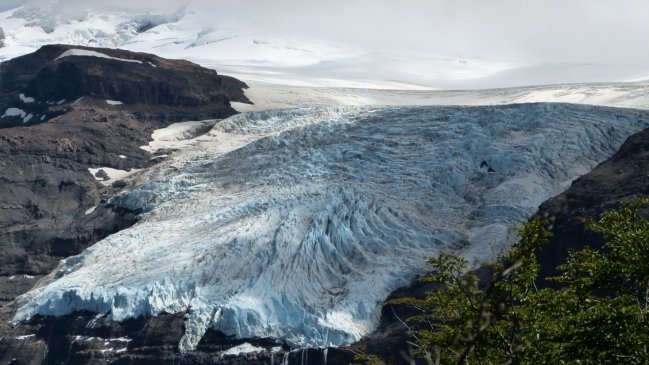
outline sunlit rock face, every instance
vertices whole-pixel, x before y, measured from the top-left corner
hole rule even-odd
[[[544,200],[564,190],[574,178],[588,171],[612,154],[627,137],[649,125],[646,113],[641,111],[560,104],[529,104],[495,107],[309,108],[241,114],[217,123],[203,142],[179,152],[138,178],[138,185],[112,199],[114,205],[143,212],[137,225],[106,238],[79,255],[65,259],[41,286],[23,296],[15,321],[22,321],[38,314],[58,316],[81,310],[108,313],[115,319],[188,311],[181,350],[193,349],[208,327],[239,337],[275,337],[299,347],[349,344],[372,330],[377,323],[381,305],[387,295],[425,270],[425,259],[441,250],[455,250],[477,263],[493,258],[514,239],[511,229],[531,215]]]

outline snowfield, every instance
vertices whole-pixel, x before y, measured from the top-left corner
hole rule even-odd
[[[145,10],[135,2],[124,8],[116,7],[109,11],[89,11],[83,4],[74,9],[65,0],[30,0],[23,6],[0,13],[0,23],[6,35],[5,47],[0,48],[0,61],[32,52],[44,45],[56,43],[125,49],[140,52],[153,53],[162,57],[187,59],[248,82],[261,82],[292,86],[337,88],[344,87],[400,90],[479,89],[567,83],[614,82],[647,80],[649,67],[641,63],[637,65],[626,64],[512,62],[494,59],[449,55],[435,49],[405,48],[370,46],[325,35],[303,35],[303,29],[288,30],[281,26],[253,20],[244,14],[229,11],[227,3],[189,0],[151,10]]]
[[[255,111],[277,108],[286,108],[310,106],[384,106],[388,105],[399,106],[445,105],[495,105],[542,102],[568,103],[645,109],[649,109],[649,82],[639,83],[616,83],[531,86],[523,87],[480,90],[398,90],[340,87],[334,88],[295,86],[246,81],[251,88],[245,90],[246,95],[255,104],[232,103],[233,107],[240,112]]]
[[[59,316],[80,310],[109,314],[115,321],[137,316],[187,311],[186,332],[179,346],[184,351],[195,348],[208,327],[242,338],[273,336],[297,347],[340,345],[352,343],[375,328],[382,303],[391,291],[406,284],[426,269],[425,259],[441,250],[457,251],[477,263],[493,258],[515,239],[512,229],[531,215],[542,201],[562,191],[575,178],[611,155],[628,136],[649,125],[644,111],[561,104],[528,104],[524,105],[469,107],[323,107],[244,113],[219,122],[200,141],[185,148],[153,168],[138,175],[136,187],[111,199],[113,204],[143,211],[140,222],[103,240],[78,255],[65,259],[41,286],[17,299],[21,306],[13,321],[20,322],[39,314]]]

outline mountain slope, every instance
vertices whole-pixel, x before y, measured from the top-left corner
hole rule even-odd
[[[543,203],[539,208],[537,216],[551,216],[556,218],[552,227],[553,236],[549,243],[541,249],[539,257],[541,264],[541,275],[545,277],[555,275],[557,266],[564,263],[569,250],[578,249],[588,246],[598,247],[603,244],[602,237],[586,230],[583,224],[579,221],[579,217],[598,219],[602,213],[618,207],[621,199],[631,200],[641,196],[649,196],[649,185],[647,181],[646,171],[649,166],[649,130],[644,130],[629,138],[613,156],[593,170],[575,180],[567,190]]]
[[[205,142],[185,150],[138,178],[137,186],[111,200],[115,206],[145,212],[136,225],[111,236],[78,255],[66,259],[39,287],[21,298],[16,321],[24,321],[36,315],[63,315],[78,311],[108,313],[113,320],[165,313],[188,312],[180,348],[183,352],[196,347],[207,328],[238,337],[276,337],[296,347],[350,344],[372,330],[378,321],[381,303],[392,290],[404,285],[425,268],[425,258],[442,249],[458,250],[478,264],[500,252],[512,238],[510,230],[531,215],[541,202],[565,189],[572,179],[589,170],[616,150],[626,137],[647,126],[649,119],[643,111],[565,105],[532,104],[497,107],[452,108],[304,109],[246,114],[232,117],[216,125]]]
[[[191,119],[195,120],[224,117],[236,113],[230,105],[230,101],[250,103],[243,91],[247,84],[233,78],[219,75],[214,71],[183,60],[168,60],[153,55],[114,49],[84,47],[65,45],[47,45],[32,53],[2,63],[0,71],[0,109],[3,113],[0,117],[0,127],[42,123],[52,118],[66,113],[71,105],[83,99],[94,99],[106,108],[132,112],[140,119],[154,120],[159,123]]]
[[[163,158],[141,148],[150,141],[152,132],[176,121],[192,117],[215,118],[235,114],[228,100],[247,100],[243,94],[243,83],[185,61],[168,60],[149,55],[135,54],[127,51],[52,45],[41,48],[38,52],[2,63],[0,78],[5,81],[0,85],[0,230],[0,303],[4,311],[6,304],[33,286],[38,278],[49,273],[61,259],[78,253],[89,245],[110,234],[134,223],[137,213],[99,204],[126,185],[117,175],[125,175],[155,164]],[[182,98],[172,105],[156,105],[169,89]],[[187,134],[199,134],[216,121],[212,121],[191,130]],[[142,66],[139,79],[131,79],[133,65]],[[69,51],[93,53],[90,55],[60,57]],[[139,59],[143,62],[155,62],[159,67],[130,62]],[[129,103],[107,99],[122,95]],[[167,89],[157,90],[164,83]]]

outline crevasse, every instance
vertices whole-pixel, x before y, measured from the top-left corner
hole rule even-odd
[[[541,202],[566,188],[570,181],[612,154],[628,136],[648,126],[640,111],[560,104],[528,104],[492,107],[309,108],[241,114],[219,122],[208,135],[207,141],[175,153],[171,158],[138,177],[138,186],[115,197],[111,203],[144,211],[138,224],[104,239],[77,256],[65,259],[42,286],[24,295],[14,321],[21,321],[36,315],[64,315],[80,309],[109,314],[115,319],[187,311],[186,332],[179,347],[183,350],[193,349],[209,327],[237,337],[276,337],[298,347],[341,345],[353,342],[373,329],[379,318],[380,306],[389,293],[425,270],[425,259],[441,250],[456,250],[477,263],[494,258],[514,237],[512,229],[533,213]]]

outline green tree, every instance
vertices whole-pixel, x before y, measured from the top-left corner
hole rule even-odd
[[[559,276],[549,279],[559,284],[557,288],[538,289],[535,283],[539,274],[538,251],[550,237],[547,219],[528,222],[519,230],[520,240],[501,259],[488,267],[492,278],[481,281],[475,271],[468,270],[467,260],[449,253],[443,253],[429,260],[434,272],[419,280],[439,285],[438,289],[431,292],[423,299],[409,298],[394,300],[388,304],[404,304],[419,309],[419,314],[407,320],[412,330],[416,356],[437,364],[649,364],[649,227],[649,222],[641,216],[639,208],[649,200],[639,199],[633,202],[623,202],[620,208],[603,214],[599,221],[582,220],[587,228],[602,235],[606,244],[598,250],[588,248],[570,253],[566,264],[559,267]]]

